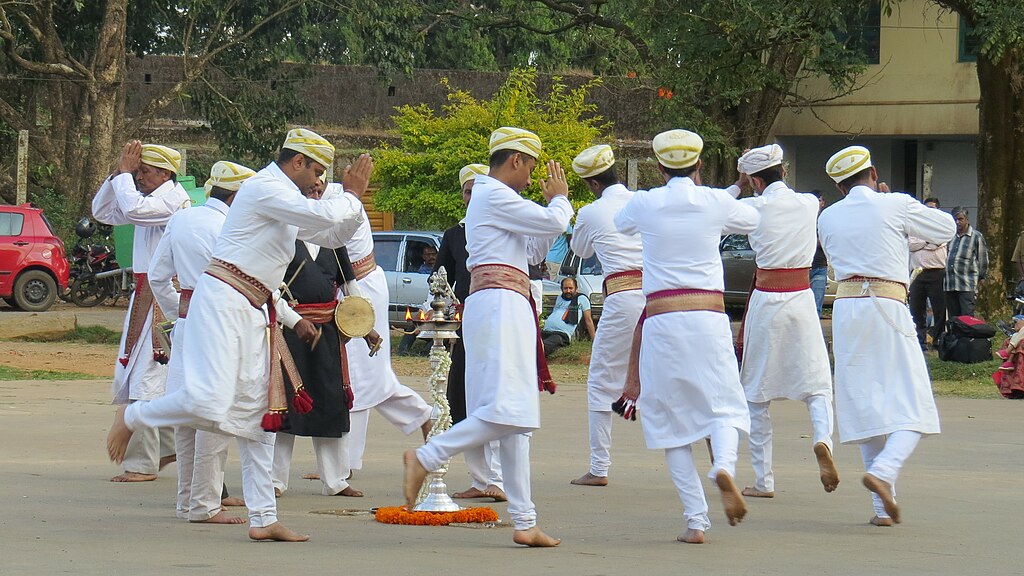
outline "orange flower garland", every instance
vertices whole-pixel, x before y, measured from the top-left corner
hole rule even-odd
[[[405,505],[397,507],[382,507],[377,509],[375,518],[378,522],[391,524],[414,525],[442,526],[454,523],[476,523],[495,522],[499,521],[499,516],[494,510],[488,507],[469,508],[453,512],[425,512],[409,511]]]

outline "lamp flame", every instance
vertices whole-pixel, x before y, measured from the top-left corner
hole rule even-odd
[[[405,314],[405,320],[407,321],[411,321],[412,319],[411,311],[408,307]]]
[[[456,313],[454,317],[454,318],[456,322],[460,322],[461,320],[461,313],[457,312]]]
[[[426,321],[427,319],[425,312],[422,310],[420,310],[419,315],[419,319],[422,323],[422,321]]]

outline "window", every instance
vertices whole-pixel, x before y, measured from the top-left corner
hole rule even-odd
[[[582,260],[579,273],[582,275],[593,275],[598,276],[603,274],[602,268],[600,262],[595,254],[590,257]]]
[[[401,243],[401,237],[374,238],[374,249],[375,261],[383,270],[392,272],[397,270],[397,266],[399,250]]]
[[[732,234],[727,236],[721,241],[720,250],[724,252],[727,251],[740,251],[751,250],[749,241],[746,235],[736,234]]]
[[[420,238],[416,239],[410,238],[407,239],[405,255],[405,271],[411,273],[421,273],[430,274],[436,261],[437,251],[436,245],[432,242],[426,239]]]
[[[24,221],[24,215],[17,213],[0,213],[0,236],[18,236],[22,233]]]
[[[842,32],[837,30],[833,32],[836,39],[849,49],[861,53],[866,64],[878,64],[880,60],[880,40],[881,6],[880,0],[875,0],[845,15],[846,31]]]
[[[974,28],[964,21],[963,17],[959,18],[958,34],[959,38],[958,47],[958,62],[976,62],[979,48],[981,41],[974,33]]]

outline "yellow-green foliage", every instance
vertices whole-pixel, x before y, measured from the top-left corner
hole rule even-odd
[[[439,115],[425,105],[398,107],[395,119],[401,139],[399,147],[385,147],[375,152],[375,178],[381,188],[373,200],[379,209],[394,212],[401,226],[426,229],[443,229],[453,224],[465,214],[458,182],[458,171],[468,163],[488,163],[488,138],[493,129],[503,126],[515,126],[536,132],[543,142],[543,153],[533,174],[533,184],[523,193],[526,198],[543,201],[538,181],[546,176],[546,162],[551,159],[561,162],[569,178],[571,201],[577,207],[593,200],[593,196],[571,169],[571,160],[583,149],[596,143],[607,142],[609,125],[595,114],[596,106],[586,101],[590,90],[601,83],[595,79],[572,90],[555,77],[550,91],[543,99],[537,95],[537,75],[534,70],[514,70],[492,99],[478,101],[467,92],[451,86],[446,79],[442,82],[449,91],[449,103]]]

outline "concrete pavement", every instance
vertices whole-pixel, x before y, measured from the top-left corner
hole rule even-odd
[[[365,509],[401,503],[401,451],[416,445],[416,437],[405,437],[378,416],[372,416],[364,469],[356,474],[352,484],[368,494],[364,499],[319,496],[319,483],[298,478],[315,467],[309,442],[298,441],[290,489],[279,502],[279,514],[287,526],[312,535],[312,542],[301,544],[257,544],[247,540],[245,527],[188,524],[174,517],[174,466],[168,467],[155,482],[117,485],[106,480],[119,470],[106,461],[103,444],[112,412],[107,381],[43,382],[0,382],[0,416],[5,438],[0,447],[0,542],[2,574],[283,574],[287,573],[408,574],[883,574],[1020,574],[1019,537],[1023,508],[1020,489],[1024,468],[1021,403],[1011,401],[939,400],[944,434],[924,440],[897,485],[905,523],[893,528],[870,527],[871,500],[859,481],[862,471],[858,448],[838,445],[836,455],[842,481],[836,494],[824,494],[818,482],[804,406],[791,401],[774,404],[777,493],[775,500],[748,500],[748,518],[736,528],[727,526],[713,483],[705,481],[713,525],[703,546],[676,543],[673,538],[685,529],[680,505],[660,452],[644,449],[639,423],[615,422],[611,486],[600,488],[570,486],[569,480],[588,470],[584,385],[564,382],[556,395],[542,397],[543,427],[532,439],[533,493],[543,529],[564,540],[557,549],[529,550],[513,546],[511,528],[406,527],[378,524],[367,515],[343,516],[310,513],[335,509]],[[463,462],[457,458],[447,479],[452,492],[469,484]],[[227,473],[228,487],[240,495],[237,450],[232,446]],[[739,485],[752,482],[746,447],[740,452]],[[695,450],[702,474],[709,468],[704,447]],[[422,380],[407,379],[417,390],[424,392]],[[507,520],[504,503],[493,506]]]

